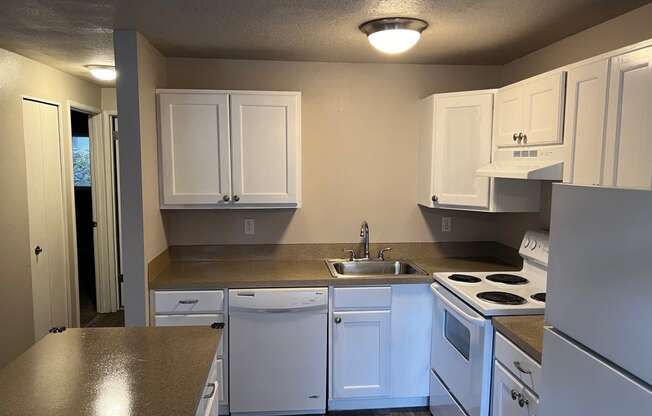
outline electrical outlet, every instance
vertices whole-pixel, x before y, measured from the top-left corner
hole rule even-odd
[[[447,233],[452,231],[452,217],[442,217],[441,227],[441,231]]]
[[[244,222],[244,233],[247,235],[254,235],[255,233],[255,219],[245,219]]]

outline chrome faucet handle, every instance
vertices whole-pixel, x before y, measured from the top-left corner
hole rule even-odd
[[[355,261],[356,259],[355,254],[355,250],[349,249],[345,249],[342,251],[350,253],[349,254],[349,261]]]
[[[384,248],[380,250],[379,249],[378,255],[378,259],[384,261],[385,259],[385,252],[390,251],[393,249],[390,247],[386,247],[388,248]]]

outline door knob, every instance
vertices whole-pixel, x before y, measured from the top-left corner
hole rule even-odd
[[[233,200],[236,202],[240,200],[240,197],[238,195],[234,195]]]
[[[342,321],[341,317],[336,317],[334,320],[335,323],[338,324],[342,322]]]
[[[224,195],[222,199],[223,199],[224,202],[228,202],[230,199],[229,195]]]
[[[36,246],[34,250],[35,255],[40,255],[43,251],[43,250],[40,246]]]

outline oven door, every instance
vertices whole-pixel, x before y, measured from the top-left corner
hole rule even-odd
[[[435,297],[433,313],[431,364],[433,370],[448,390],[469,416],[488,416],[489,412],[491,374],[491,361],[493,342],[493,330],[490,319],[485,318],[456,297],[445,288],[434,283],[431,287]]]

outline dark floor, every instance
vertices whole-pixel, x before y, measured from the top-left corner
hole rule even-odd
[[[113,313],[101,313],[97,314],[85,324],[80,325],[83,327],[124,327],[124,313],[123,309]]]
[[[385,409],[365,410],[344,411],[328,412],[328,416],[430,416],[430,412],[428,408],[424,407],[420,407],[418,408]]]
[[[80,290],[79,300],[80,324],[81,327],[86,327],[94,319],[97,314],[95,305],[93,300],[89,294],[84,290]],[[80,283],[81,285],[81,278]]]

